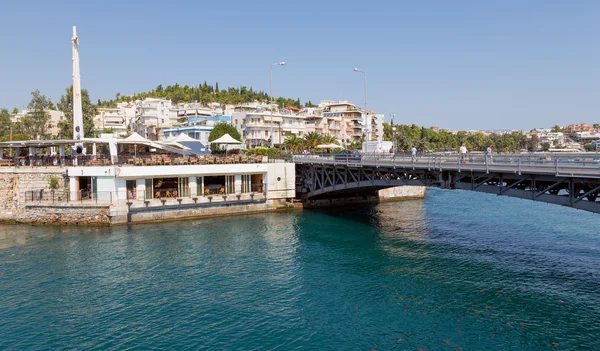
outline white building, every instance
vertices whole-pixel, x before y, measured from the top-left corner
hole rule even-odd
[[[566,142],[564,133],[560,132],[541,132],[538,134],[539,138],[539,144],[541,145],[545,143],[549,143],[551,147],[556,147],[554,146],[562,147],[566,145]]]
[[[160,130],[166,128],[174,126],[178,121],[178,108],[172,105],[171,100],[154,98],[148,98],[141,101],[136,101],[136,114],[134,122],[135,131],[139,134],[149,139],[158,140],[161,134]]]
[[[247,147],[269,146],[270,145],[278,146],[282,144],[286,137],[293,134],[303,138],[305,131],[305,126],[304,115],[289,111],[281,113],[277,113],[263,110],[264,111],[241,111],[232,113],[231,120],[232,125],[236,127],[242,136]]]
[[[45,110],[43,111],[49,115],[49,119],[47,123],[47,132],[49,136],[57,136],[60,130],[58,127],[58,123],[65,120],[65,115],[62,111],[54,110]],[[25,109],[18,113],[10,115],[11,121],[12,123],[16,123],[20,121],[22,117],[27,115],[31,115],[33,111]]]

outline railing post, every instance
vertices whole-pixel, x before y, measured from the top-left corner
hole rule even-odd
[[[518,175],[521,175],[521,158],[519,158],[518,161]]]
[[[559,174],[558,159],[559,158],[555,158],[555,175],[558,176]]]
[[[486,170],[486,173],[489,174],[488,158],[486,154],[484,157],[484,161]]]

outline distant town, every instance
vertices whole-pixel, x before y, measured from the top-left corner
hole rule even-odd
[[[135,132],[149,140],[169,140],[183,134],[198,140],[207,146],[210,133],[217,123],[227,123],[235,127],[242,137],[242,144],[244,148],[271,147],[292,151],[304,148],[302,141],[317,139],[321,143],[337,144],[340,148],[361,149],[362,143],[392,141],[396,152],[405,152],[415,146],[420,152],[454,151],[463,143],[471,151],[481,151],[491,145],[496,152],[573,151],[597,151],[600,147],[600,125],[583,123],[521,131],[453,130],[394,123],[395,116],[388,116],[390,123],[384,122],[385,115],[371,110],[367,111],[348,101],[321,100],[317,105],[309,101],[302,106],[299,100],[280,98],[271,100],[267,94],[243,87],[220,90],[205,83],[197,87],[179,86],[158,87],[150,92],[127,96],[117,95],[115,100],[91,102],[87,91],[83,90],[83,113],[86,136],[107,136],[123,138]],[[72,93],[68,87],[65,94],[56,105],[38,91],[32,92],[32,100],[24,110],[13,109],[11,114],[7,109],[0,110],[0,141],[39,139],[70,139],[72,135]]]

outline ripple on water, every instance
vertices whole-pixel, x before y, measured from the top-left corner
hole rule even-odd
[[[600,240],[587,229],[598,225],[598,215],[543,204],[458,191],[429,190],[426,200],[384,204],[360,208],[271,214],[99,229],[4,226],[0,234],[0,349],[72,348],[87,349],[209,349],[214,350],[315,349],[399,350],[406,349],[593,349],[600,331]]]

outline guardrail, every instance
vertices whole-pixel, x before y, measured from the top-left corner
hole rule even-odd
[[[341,163],[357,163],[362,164],[380,161],[391,161],[415,163],[421,164],[426,163],[442,163],[469,164],[508,164],[555,165],[556,163],[574,165],[591,168],[600,166],[600,154],[594,153],[588,153],[564,155],[544,154],[493,154],[489,156],[483,153],[467,153],[462,163],[461,156],[457,154],[418,154],[414,158],[410,153],[384,154],[360,153],[356,155],[316,154],[304,155],[293,155],[294,162],[299,162],[302,160],[317,162],[317,160],[332,160]]]
[[[556,176],[577,176],[599,178],[600,174],[600,154],[592,153],[564,155],[534,154],[494,154],[490,156],[483,153],[469,153],[462,158],[457,154],[421,154],[414,157],[410,154],[364,154],[337,155],[327,154],[295,155],[293,159],[295,163],[316,163],[353,166],[385,166],[435,169],[478,170],[502,172],[503,171],[513,171],[519,174],[524,171],[536,173],[552,174]]]
[[[198,194],[192,196],[191,189],[186,189],[180,192],[178,188],[154,188],[152,194],[145,192],[140,192],[128,190],[124,191],[93,191],[85,189],[72,193],[68,190],[52,190],[42,189],[25,191],[22,198],[25,204],[39,203],[64,204],[71,203],[109,205],[131,201],[142,201],[159,200],[161,201],[205,198],[211,202],[213,197],[217,198],[224,196],[230,199],[240,198],[243,196],[250,196],[252,199],[256,195],[260,194],[266,197],[266,186],[258,184],[250,184],[247,189],[243,189],[244,192],[227,192],[224,185],[211,185],[204,187],[204,190],[198,189]]]

